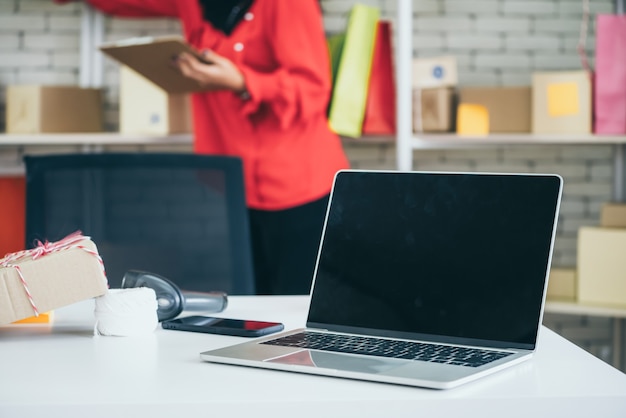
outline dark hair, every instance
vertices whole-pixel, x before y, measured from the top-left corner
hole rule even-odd
[[[229,35],[243,17],[252,4],[254,0],[198,0],[202,10],[204,20],[208,22],[217,29]]]

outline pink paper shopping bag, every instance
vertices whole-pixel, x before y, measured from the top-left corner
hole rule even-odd
[[[595,134],[626,134],[626,15],[601,14],[597,16],[596,27],[595,76],[594,95],[595,117]]]

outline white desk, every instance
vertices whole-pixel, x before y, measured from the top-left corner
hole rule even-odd
[[[597,359],[546,328],[542,328],[537,352],[533,360],[452,390],[439,391],[292,373],[206,363],[199,360],[199,352],[243,340],[239,338],[158,329],[153,335],[143,338],[93,337],[93,301],[86,301],[56,311],[54,326],[28,325],[0,327],[0,418],[143,417],[157,418],[216,417],[408,417],[494,416],[519,417],[626,417],[626,375]],[[288,329],[304,325],[308,299],[304,297],[231,297],[230,307],[221,315],[240,318],[283,321]]]

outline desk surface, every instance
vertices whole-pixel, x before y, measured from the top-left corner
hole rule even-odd
[[[546,328],[542,328],[536,354],[530,361],[451,390],[440,391],[285,372],[206,363],[199,359],[199,352],[242,341],[242,338],[193,333],[158,329],[149,337],[93,337],[93,301],[89,300],[55,311],[55,325],[8,325],[0,329],[0,418],[57,417],[144,417],[156,418],[268,416],[275,417],[401,417],[498,416],[517,417],[540,416],[579,416],[626,417],[626,375],[597,359]],[[287,329],[304,326],[308,297],[232,297],[228,309],[221,315],[238,318],[282,321]]]

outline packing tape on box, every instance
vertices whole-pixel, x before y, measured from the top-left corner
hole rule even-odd
[[[156,292],[152,289],[145,287],[128,289],[111,289],[104,295],[96,298],[95,307],[96,324],[94,331],[94,335],[115,336],[139,336],[152,333],[158,325]]]

